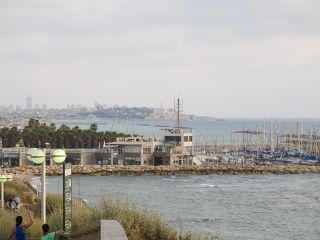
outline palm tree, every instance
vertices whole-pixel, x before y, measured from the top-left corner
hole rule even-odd
[[[51,123],[49,126],[45,124],[40,124],[38,120],[30,119],[27,126],[26,126],[21,133],[16,127],[8,128],[2,128],[0,131],[0,136],[2,139],[2,143],[3,147],[13,147],[22,139],[26,147],[38,147],[39,141],[41,142],[42,147],[44,147],[46,142],[49,142],[53,148],[97,148],[103,144],[103,142],[108,142],[115,141],[117,137],[123,137],[130,136],[125,134],[112,131],[101,132],[97,132],[98,127],[95,123],[90,125],[90,128],[86,130],[82,130],[77,126],[71,129],[63,123],[57,130],[54,123]]]
[[[82,137],[82,130],[77,126],[73,128],[72,127],[71,134],[71,139],[72,139],[71,143],[71,147],[74,148],[78,148],[83,145],[82,142],[83,142]]]
[[[0,135],[2,139],[2,144],[4,148],[8,147],[9,141],[9,130],[10,132],[9,128],[5,127],[3,128],[1,128]]]
[[[84,144],[85,148],[92,148],[92,131],[90,130],[84,130],[83,133],[84,140]]]
[[[90,125],[90,130],[94,132],[97,132],[98,127],[96,123],[94,123]]]
[[[57,147],[62,148],[69,147],[70,143],[69,142],[69,137],[70,139],[69,132],[70,128],[64,124],[62,124],[58,130],[56,132],[56,137],[57,141],[56,143]]]
[[[16,128],[18,127],[13,127],[9,130],[8,135],[9,135],[8,144],[11,147],[15,147],[18,143],[20,141],[21,135],[20,131]]]

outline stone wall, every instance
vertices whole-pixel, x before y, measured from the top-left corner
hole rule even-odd
[[[113,166],[107,165],[103,166],[97,165],[74,165],[72,168],[72,173],[74,174],[96,176],[121,175],[168,175],[191,174],[198,175],[221,174],[292,174],[315,173],[320,173],[320,166],[308,166],[286,165],[263,166],[253,165],[221,165],[199,166],[126,166]],[[22,175],[37,176],[41,175],[41,166],[21,166],[23,167],[10,168],[4,169],[8,173]],[[47,175],[62,175],[62,165],[56,165],[54,166],[47,166]]]

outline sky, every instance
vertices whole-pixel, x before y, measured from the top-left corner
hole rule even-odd
[[[97,102],[111,106],[115,105],[158,107],[173,107],[174,98],[181,97],[184,103],[184,112],[193,114],[220,117],[320,117],[320,25],[320,0],[270,0],[266,1],[252,0],[158,0],[120,0],[114,1],[100,0],[0,0],[0,105],[18,105],[25,106],[27,96],[32,96],[34,104],[46,104],[50,107],[63,108],[68,104],[80,104],[90,106]]]

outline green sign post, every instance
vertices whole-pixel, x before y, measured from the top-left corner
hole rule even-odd
[[[72,206],[72,178],[71,163],[64,163],[63,166],[63,230],[66,234],[70,234],[71,232],[71,226]]]

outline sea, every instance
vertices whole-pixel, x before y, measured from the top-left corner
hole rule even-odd
[[[304,174],[302,175],[218,175],[198,176],[194,175],[172,176],[109,176],[101,177],[73,176],[73,196],[87,199],[90,204],[94,204],[98,200],[99,193],[104,192],[124,197],[135,203],[139,208],[156,210],[171,224],[179,231],[189,231],[200,234],[213,236],[222,240],[269,240],[303,240],[320,240],[320,174]],[[279,133],[289,132],[296,133],[299,124],[300,131],[306,133],[311,130],[319,133],[320,125],[320,119],[267,119],[225,119],[221,121],[182,121],[182,126],[193,129],[196,144],[229,144],[234,142],[236,131],[263,129],[266,134],[270,134],[271,128]],[[90,124],[97,123],[99,131],[117,131],[132,134],[162,138],[163,129],[176,126],[176,121],[127,120],[99,119],[87,119],[85,120],[56,120],[57,125],[64,123],[72,127],[77,126],[84,129],[89,128]],[[62,177],[48,177],[48,191],[55,193],[62,192]],[[40,178],[34,178],[32,184],[36,185],[40,182]]]
[[[236,135],[236,131],[257,130],[264,131],[266,135],[270,135],[271,129],[278,133],[291,133],[296,134],[299,123],[301,133],[309,134],[310,130],[318,133],[320,128],[320,119],[311,119],[306,118],[302,119],[292,118],[271,119],[263,118],[227,118],[222,120],[212,121],[195,120],[193,121],[182,121],[181,125],[186,128],[193,129],[194,133],[194,138],[195,144],[230,144],[235,143]],[[134,119],[124,120],[94,118],[79,120],[80,119],[69,120],[53,120],[58,125],[65,124],[71,127],[78,126],[83,129],[88,129],[92,123],[97,123],[99,131],[115,131],[130,134],[135,134],[147,137],[155,137],[159,139],[163,139],[164,129],[177,126],[177,122],[170,120],[144,120]]]
[[[222,240],[269,240],[303,240],[320,240],[320,174],[303,174],[301,175],[218,175],[198,176],[194,175],[172,176],[103,176],[99,177],[81,176],[73,176],[73,196],[88,200],[89,204],[94,204],[99,199],[99,195],[103,192],[128,199],[142,209],[150,209],[158,211],[160,215],[179,231],[189,231],[202,235],[212,236]],[[62,193],[62,176],[47,177],[47,191],[54,193]],[[40,182],[40,178],[34,178],[32,184],[36,185]]]

